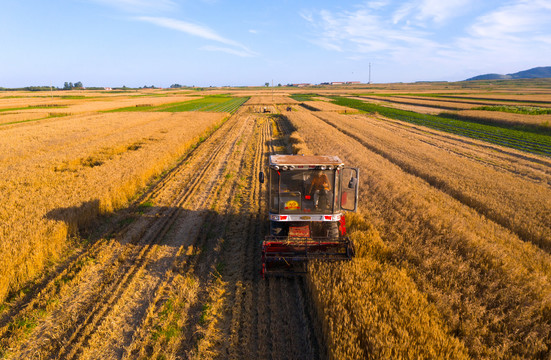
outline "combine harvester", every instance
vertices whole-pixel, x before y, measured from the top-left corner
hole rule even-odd
[[[266,180],[263,171],[258,175],[261,183],[268,182],[268,202],[270,226],[270,233],[262,243],[262,274],[284,274],[305,272],[308,261],[314,259],[330,261],[351,259],[355,252],[354,244],[346,235],[344,211],[357,211],[359,168],[345,168],[343,162],[335,156],[270,155],[269,168]]]

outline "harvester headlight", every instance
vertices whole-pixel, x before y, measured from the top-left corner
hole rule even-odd
[[[275,165],[277,166],[273,166],[273,169],[277,171],[278,169],[279,171],[279,166]]]
[[[329,170],[333,170],[333,166],[330,165],[326,168]]]
[[[282,166],[282,170],[287,170],[288,168],[288,166]]]
[[[322,170],[325,170],[326,168],[326,167],[322,165],[323,166],[320,166],[321,171]]]

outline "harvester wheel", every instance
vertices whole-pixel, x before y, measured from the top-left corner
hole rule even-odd
[[[339,236],[339,223],[337,222],[329,222],[325,223],[325,228],[327,232],[327,236],[330,238],[338,238]]]

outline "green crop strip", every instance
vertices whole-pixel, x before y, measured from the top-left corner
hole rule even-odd
[[[476,139],[524,151],[542,155],[551,156],[551,136],[537,133],[513,129],[509,127],[493,125],[482,124],[461,120],[432,115],[422,114],[410,111],[396,109],[368,103],[359,100],[340,97],[332,97],[332,102],[336,104],[353,108],[370,113],[378,113],[383,116],[394,119],[428,127],[438,130]]]
[[[547,101],[530,100],[520,99],[505,99],[493,98],[481,96],[459,96],[462,95],[473,95],[469,93],[454,93],[453,95],[449,94],[429,93],[365,93],[363,94],[349,94],[349,96],[362,96],[385,97],[399,97],[406,96],[421,97],[441,99],[464,100],[470,100],[490,102],[495,102],[496,104],[505,103],[528,103],[547,104],[551,105],[551,102]]]
[[[248,97],[241,97],[237,98],[224,96],[207,96],[207,97],[199,99],[166,104],[155,106],[145,104],[111,110],[104,112],[130,112],[134,111],[143,112],[185,112],[192,111],[215,112],[226,112],[233,113],[244,103],[250,98]]]
[[[534,115],[551,114],[551,108],[546,108],[526,106],[482,106],[471,109],[474,110],[495,111],[522,114]]]

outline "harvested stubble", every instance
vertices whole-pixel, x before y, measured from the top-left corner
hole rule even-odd
[[[367,98],[363,96],[361,97],[351,97],[349,98],[364,101],[383,106],[391,107],[399,109],[408,111],[412,111],[424,114],[436,115],[442,112],[442,108],[438,108],[420,105],[403,104],[397,103],[392,103],[386,102],[374,97],[372,98]]]
[[[89,222],[100,213],[107,213],[122,206],[147,184],[149,180],[163,171],[201,139],[207,132],[222,121],[225,114],[186,113],[171,114],[167,113],[127,114],[118,113],[87,116],[71,116],[58,121],[9,128],[0,130],[2,137],[0,144],[0,166],[3,170],[0,186],[3,205],[0,209],[0,299],[4,299],[9,290],[16,288],[39,272],[46,262],[59,255],[66,244],[67,235]]]
[[[191,97],[183,95],[177,96],[153,97],[140,97],[122,96],[115,98],[103,97],[100,99],[94,99],[93,101],[85,99],[75,102],[65,109],[59,109],[58,112],[63,112],[62,110],[73,113],[84,113],[96,111],[105,111],[119,108],[132,106],[134,107],[146,104],[152,106],[157,106],[172,103],[181,102],[193,99],[197,99],[197,97]]]
[[[353,99],[340,97],[335,97],[335,103],[355,108],[366,112],[377,113],[390,118],[411,123],[445,132],[480,140],[491,143],[538,154],[551,155],[551,138],[541,131],[530,131],[526,129],[517,129],[497,124],[487,124],[468,121],[459,117],[442,115],[436,116],[428,115],[410,111],[406,111],[384,106],[377,105]]]
[[[454,102],[434,100],[428,100],[425,98],[412,98],[396,96],[374,97],[362,97],[361,98],[370,100],[374,100],[407,105],[420,106],[454,110],[467,109],[473,108],[478,105],[459,102]]]
[[[21,108],[25,108],[31,106],[49,106],[53,104],[63,106],[67,106],[78,102],[79,101],[63,99],[47,97],[41,97],[31,98],[27,96],[22,95],[21,97],[11,98],[6,98],[0,99],[0,109]]]
[[[145,97],[141,96],[121,95],[103,95],[103,94],[92,99],[87,97],[80,99],[60,99],[56,97],[31,98],[27,97],[17,98],[0,99],[0,110],[3,108],[14,108],[21,107],[21,109],[14,111],[10,111],[10,113],[16,112],[21,114],[37,112],[37,109],[25,109],[30,106],[50,106],[54,105],[63,106],[62,108],[48,108],[42,112],[54,113],[59,112],[64,113],[68,112],[74,114],[110,110],[122,107],[135,106],[140,105],[145,103],[154,106],[176,102],[180,102],[198,98],[184,95],[168,96],[157,97],[149,96]]]
[[[14,112],[0,113],[0,125],[4,125],[12,123],[22,122],[26,121],[47,118],[51,112],[45,111],[38,111],[34,111],[18,112]]]
[[[530,125],[551,128],[551,115],[546,114],[542,115],[532,115],[511,113],[491,111],[475,110],[464,110],[450,113],[455,114],[462,118],[473,121],[503,124],[508,125]]]
[[[405,171],[421,178],[484,215],[516,233],[524,240],[532,242],[551,253],[551,230],[548,221],[551,216],[551,172],[549,168],[551,162],[542,157],[534,156],[530,158],[524,154],[506,153],[496,153],[494,148],[487,148],[475,142],[468,144],[462,139],[450,135],[443,139],[441,133],[435,132],[419,131],[410,125],[387,119],[361,115],[344,116],[339,114],[319,112],[317,116],[344,132],[349,133],[370,149],[397,164]]]
[[[247,105],[255,105],[276,104],[297,104],[298,102],[286,96],[278,95],[274,96],[270,95],[265,95],[263,96],[251,96],[251,98],[244,104]]]
[[[355,109],[342,106],[333,103],[327,102],[331,99],[328,99],[328,101],[308,101],[302,102],[305,104],[310,107],[314,108],[320,111],[329,111],[347,113],[355,113],[359,111]]]
[[[523,94],[518,94],[518,89],[514,89],[511,94],[502,93],[504,94],[480,93],[458,94],[451,94],[447,96],[455,99],[460,99],[482,101],[488,100],[493,101],[505,101],[509,102],[538,103],[547,103],[548,106],[551,106],[551,96],[548,94],[533,94],[529,93],[528,89],[525,89]],[[543,90],[535,90],[540,92]]]
[[[436,94],[432,96],[418,96],[400,95],[399,98],[425,101],[429,99],[441,104],[449,104],[453,106],[458,105],[464,105],[469,104],[478,106],[483,105],[495,106],[496,105],[501,105],[505,106],[510,105],[520,105],[518,106],[533,104],[533,106],[537,106],[542,103],[538,101],[532,101],[528,98],[524,96],[518,96],[514,99],[508,98],[510,99],[504,98],[503,99],[497,98],[494,99],[490,98],[477,98],[476,96],[463,98],[455,96],[448,96]],[[546,106],[551,106],[551,101],[550,103]],[[547,98],[548,102],[550,100],[548,96]]]
[[[331,353],[337,358],[349,349],[369,348],[375,356],[397,349],[391,356],[412,358],[425,357],[462,357],[461,344],[465,346],[469,356],[476,358],[505,358],[512,357],[531,358],[544,357],[549,354],[551,321],[551,256],[529,243],[524,242],[510,232],[416,176],[406,173],[399,167],[306,111],[299,111],[288,115],[309,147],[317,154],[337,154],[348,164],[362,168],[361,208],[363,220],[374,225],[383,240],[383,245],[377,245],[376,237],[365,236],[365,241],[353,236],[362,246],[368,248],[379,247],[385,251],[368,251],[371,255],[357,257],[350,266],[352,270],[358,261],[376,261],[380,264],[368,266],[375,273],[351,271],[351,275],[344,271],[316,268],[310,275],[315,298],[320,302],[323,316]],[[430,325],[419,330],[425,332],[427,340],[418,349],[403,344],[417,331],[418,323],[410,319],[412,315],[400,312],[401,304],[417,297],[419,292],[429,305],[411,310],[421,318],[431,318]],[[402,291],[401,295],[387,297],[388,304],[371,300],[369,305],[375,315],[365,318],[367,323],[357,328],[352,322],[366,298],[377,300],[381,285],[385,288],[384,292]],[[384,329],[390,321],[397,326],[386,339],[371,338],[365,331],[374,327]],[[375,287],[361,287],[356,284],[382,283],[376,278],[382,278],[386,282]],[[341,293],[333,292],[332,287],[339,282],[343,284]],[[384,271],[405,274],[401,276],[380,276]],[[349,339],[345,347],[334,340],[342,337]],[[412,280],[416,286],[405,286]],[[349,357],[360,356],[352,351]]]

